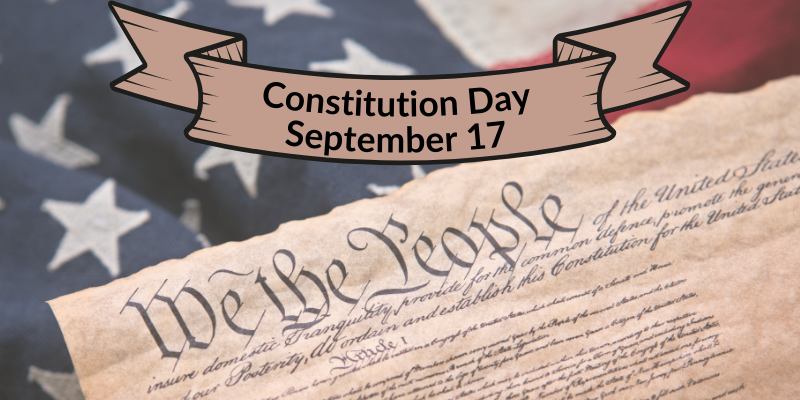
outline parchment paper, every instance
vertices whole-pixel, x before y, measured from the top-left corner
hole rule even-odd
[[[556,154],[457,166],[409,183],[392,196],[341,206],[326,216],[284,224],[275,233],[199,251],[182,260],[168,261],[107,285],[51,300],[87,399],[434,399],[641,399],[798,398],[800,374],[798,355],[798,253],[800,195],[800,77],[791,77],[742,95],[701,95],[665,111],[631,114],[617,122],[618,137],[609,143]]]

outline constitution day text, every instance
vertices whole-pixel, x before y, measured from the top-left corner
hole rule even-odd
[[[184,132],[189,140],[232,149],[292,158],[355,163],[416,164],[499,159],[559,151],[609,141],[616,134],[603,115],[687,90],[690,84],[657,64],[691,5],[688,1],[633,18],[557,35],[553,43],[554,64],[509,70],[449,75],[406,76],[372,76],[310,72],[247,64],[246,38],[242,35],[175,20],[110,1],[111,10],[144,64],[111,83],[114,90],[159,104],[194,113],[196,117]]]

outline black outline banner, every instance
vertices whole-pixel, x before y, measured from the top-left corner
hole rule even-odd
[[[167,18],[111,1],[108,6],[144,65],[111,82],[111,89],[147,101],[196,114],[184,133],[189,140],[219,147],[274,156],[330,162],[385,164],[427,164],[491,160],[555,152],[606,142],[616,135],[604,114],[660,99],[687,90],[690,83],[657,64],[692,5],[689,1],[624,20],[557,35],[553,41],[553,64],[506,70],[462,74],[407,76],[354,75],[293,70],[247,63],[247,40],[243,35]],[[415,117],[359,115],[362,99],[368,107],[379,98],[389,104],[408,102],[418,89],[420,96],[413,99]],[[358,100],[358,111],[348,113],[349,99]],[[436,111],[425,114],[424,101]],[[311,107],[318,94],[318,113]],[[416,100],[425,116],[417,115]],[[290,110],[293,99],[301,105]],[[366,98],[349,95],[367,93]]]

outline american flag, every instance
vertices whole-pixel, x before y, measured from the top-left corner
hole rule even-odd
[[[285,222],[325,214],[335,207],[360,199],[388,195],[406,182],[443,166],[368,166],[301,161],[235,152],[190,142],[182,134],[192,115],[111,92],[109,82],[141,64],[102,0],[3,0],[0,4],[0,118],[8,121],[0,124],[0,399],[83,399],[59,326],[45,301],[129,275],[165,260],[183,257],[203,247],[269,233]],[[645,0],[393,0],[127,0],[122,3],[177,19],[244,34],[249,39],[249,62],[284,68],[357,74],[449,74],[551,63],[551,39],[559,33],[605,23],[665,7],[679,1]],[[659,64],[692,82],[690,91],[633,109],[659,109],[706,91],[737,92],[760,86],[767,81],[800,72],[800,3],[796,0],[697,0]],[[628,110],[611,115],[612,120]]]

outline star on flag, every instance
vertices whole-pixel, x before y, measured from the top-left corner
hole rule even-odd
[[[333,9],[323,4],[319,3],[319,0],[228,0],[228,4],[235,7],[263,9],[263,16],[264,24],[268,26],[272,26],[288,16],[294,14],[298,14],[323,18],[329,18],[333,17],[334,13]]]
[[[96,153],[66,139],[64,131],[68,105],[72,102],[72,96],[68,94],[59,94],[38,124],[18,113],[12,114],[9,119],[10,128],[15,140],[19,147],[27,152],[66,168],[74,169],[96,164],[101,160]]]
[[[314,62],[309,63],[309,69],[313,71],[317,71],[350,74],[373,75],[411,75],[415,73],[414,69],[402,64],[381,59],[371,52],[364,46],[352,39],[346,38],[341,42],[346,54],[346,58],[342,60],[337,60]]]
[[[55,219],[67,230],[60,243],[54,256],[47,267],[49,271],[55,271],[69,261],[88,251],[95,255],[108,271],[112,277],[117,277],[120,273],[118,241],[120,237],[143,224],[150,218],[150,214],[147,210],[135,211],[124,210],[116,206],[115,195],[115,180],[107,179],[82,203],[76,203],[49,199],[45,199],[41,208]]]
[[[83,58],[84,64],[89,67],[107,63],[120,62],[122,67],[123,73],[127,73],[141,65],[141,61],[121,28],[112,14],[109,14],[111,18],[111,22],[115,32],[115,39],[96,49],[86,54]],[[192,8],[192,3],[187,0],[178,0],[173,6],[159,13],[160,15],[174,19],[178,19]]]

